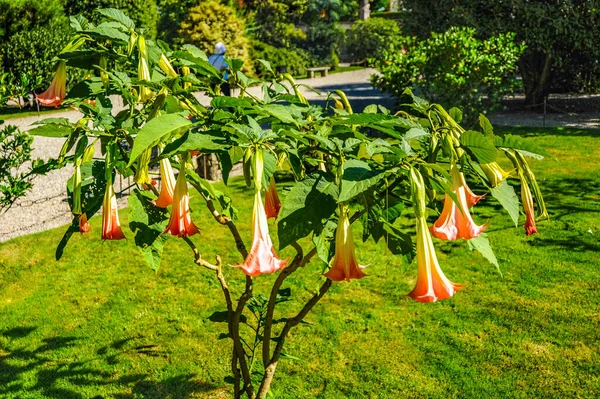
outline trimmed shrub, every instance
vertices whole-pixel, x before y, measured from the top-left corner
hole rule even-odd
[[[274,70],[278,68],[285,68],[287,73],[295,76],[304,75],[306,72],[306,68],[310,57],[303,50],[295,49],[278,48],[262,42],[254,40],[251,47],[252,60],[254,60],[255,72],[257,76],[263,76],[268,72],[265,68],[262,63],[255,61],[261,59],[268,61]]]
[[[394,43],[401,37],[401,31],[398,25],[395,21],[377,18],[369,18],[371,19],[358,21],[352,25],[351,29],[347,31],[345,46],[346,53],[352,61],[357,61],[372,58],[383,58],[387,52],[390,52],[394,47]]]
[[[100,20],[101,16],[93,11],[99,8],[116,8],[121,10],[131,18],[135,22],[136,27],[145,29],[145,36],[152,39],[156,38],[157,32],[158,12],[156,0],[66,0],[65,11],[67,15],[71,15],[82,14],[92,22],[97,24]]]
[[[237,16],[234,9],[214,1],[207,1],[189,10],[189,14],[183,21],[179,30],[179,37],[176,43],[181,44],[189,43],[194,45],[204,51],[209,55],[213,53],[216,43],[223,42],[227,48],[226,56],[233,58],[239,58],[244,60],[244,70],[248,72],[252,70],[249,49],[249,41],[244,34],[245,28],[245,21]]]
[[[309,26],[306,33],[306,40],[298,41],[297,46],[307,51],[311,56],[310,66],[319,66],[328,65],[335,68],[339,62],[339,57],[340,47],[344,37],[344,31],[336,26],[337,24],[324,21],[318,21]]]
[[[158,10],[159,14],[158,19],[158,31],[157,38],[164,41],[170,45],[176,45],[179,30],[182,22],[188,15],[191,8],[199,4],[201,0],[157,0]]]
[[[403,37],[396,51],[391,51],[383,58],[377,61],[376,66],[382,74],[372,75],[374,86],[392,94],[399,100],[406,88],[415,88],[422,95],[445,106],[457,106],[462,108],[467,121],[474,121],[478,114],[498,107],[503,96],[512,93],[517,86],[515,75],[519,58],[524,50],[525,46],[515,43],[515,34],[505,34],[485,40],[480,40],[475,37],[476,31],[471,28],[452,28],[441,34],[432,34],[431,38],[421,41],[413,37]]]

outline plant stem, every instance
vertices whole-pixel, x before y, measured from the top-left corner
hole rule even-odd
[[[279,340],[270,361],[265,370],[265,374],[258,391],[258,398],[265,399],[270,387],[282,350],[287,335],[291,329],[299,324],[315,305],[325,294],[331,286],[332,282],[329,278],[323,284],[320,289],[305,305],[297,315],[287,321],[279,337]]]

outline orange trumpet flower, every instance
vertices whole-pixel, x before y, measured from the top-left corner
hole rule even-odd
[[[461,284],[455,284],[448,280],[443,273],[439,265],[430,233],[427,227],[427,211],[425,201],[425,189],[423,179],[420,173],[416,169],[411,169],[411,183],[413,202],[417,224],[417,263],[418,273],[416,286],[408,295],[412,298],[420,302],[433,302],[451,297],[455,292],[461,288]]]
[[[456,284],[447,279],[439,266],[431,236],[428,230],[425,218],[417,218],[417,263],[418,273],[416,287],[407,295],[420,302],[433,302],[451,297],[457,291],[461,288],[461,284]]]
[[[431,228],[431,233],[436,237],[445,240],[456,240],[457,238],[470,239],[476,237],[480,234],[487,228],[487,224],[479,226],[475,224],[469,211],[469,206],[476,203],[481,197],[473,194],[467,186],[463,175],[458,169],[456,165],[452,164],[450,170],[453,182],[453,191],[459,201],[460,209],[447,193],[444,200],[444,206],[441,215]]]
[[[36,95],[36,98],[41,105],[49,107],[52,106],[58,108],[66,96],[66,61],[59,61],[54,77],[48,89],[43,93],[39,95]]]
[[[341,281],[345,280],[349,282],[352,279],[359,279],[368,276],[361,271],[366,267],[359,265],[356,258],[351,226],[348,216],[348,207],[340,204],[340,217],[336,231],[335,254],[330,264],[331,269],[323,275],[333,281]]]
[[[256,190],[252,217],[253,231],[253,240],[250,252],[242,264],[235,266],[241,268],[245,274],[252,277],[275,272],[285,267],[287,261],[278,258],[269,235],[267,218],[260,194],[260,190]]]
[[[115,193],[112,185],[112,181],[107,181],[107,184],[104,198],[102,212],[102,240],[119,240],[125,238],[120,225],[118,214],[118,210]]]
[[[173,207],[171,213],[169,222],[166,229],[163,234],[168,233],[178,237],[189,236],[199,233],[198,227],[193,223],[189,206],[189,198],[187,185],[187,181],[185,175],[185,170],[182,168],[179,172],[175,187],[173,199]]]
[[[85,213],[84,213],[79,216],[79,230],[81,234],[84,234],[89,232],[90,230],[90,225],[88,221],[87,217]]]
[[[265,210],[267,218],[277,218],[281,208],[281,204],[277,192],[275,181],[273,177],[271,177],[269,186],[269,190],[265,190]]]
[[[169,159],[162,159],[160,162],[161,190],[158,198],[153,202],[156,206],[161,208],[165,208],[173,203],[173,199],[175,183],[175,177]]]

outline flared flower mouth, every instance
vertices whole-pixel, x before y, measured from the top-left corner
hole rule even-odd
[[[458,169],[456,165],[452,164],[450,169],[453,182],[453,191],[457,198],[460,208],[447,193],[445,196],[444,205],[441,215],[431,228],[431,233],[436,237],[445,240],[455,240],[459,238],[470,239],[477,237],[487,228],[487,224],[479,226],[475,224],[470,213],[469,208],[482,198],[473,194],[466,184],[464,176]]]
[[[81,234],[84,234],[89,232],[91,228],[86,215],[85,213],[84,213],[79,216],[79,230]]]
[[[171,164],[169,159],[162,159],[160,162],[161,190],[158,198],[153,202],[156,206],[161,208],[165,208],[173,203],[174,190],[175,184],[175,178]]]
[[[254,277],[263,274],[267,274],[275,272],[284,268],[288,261],[279,259],[276,253],[269,235],[268,222],[259,189],[255,193],[252,219],[253,229],[253,240],[251,248],[248,255],[242,264],[235,266],[241,269],[246,275]]]
[[[58,108],[66,96],[66,61],[59,61],[54,77],[48,89],[44,92],[36,96],[36,98],[41,105],[49,107],[52,106]]]
[[[366,267],[358,264],[355,253],[355,249],[353,241],[351,226],[348,216],[348,207],[340,204],[340,217],[336,232],[335,253],[330,263],[330,270],[323,275],[333,281],[349,281],[352,279],[359,279],[368,276],[361,271]]]
[[[277,218],[280,210],[281,209],[281,205],[280,201],[278,197],[277,190],[274,178],[271,177],[269,186],[269,190],[265,190],[265,210],[267,218]]]
[[[427,227],[425,218],[417,218],[417,262],[418,274],[415,288],[407,295],[419,302],[432,302],[449,298],[463,286],[456,284],[447,279],[439,266],[437,258],[430,233]]]
[[[187,181],[185,175],[185,171],[181,168],[176,183],[173,198],[173,205],[168,225],[164,232],[178,237],[189,236],[199,233],[199,229],[193,222],[191,218],[191,213],[189,205],[189,198],[187,186]]]
[[[493,162],[488,164],[481,164],[480,166],[483,171],[487,177],[489,182],[492,187],[496,187],[510,175],[510,173],[503,170],[497,162]]]
[[[120,225],[118,213],[118,209],[116,200],[116,196],[111,182],[107,182],[106,192],[104,197],[102,213],[103,218],[102,225],[102,240],[119,240],[125,238]]]

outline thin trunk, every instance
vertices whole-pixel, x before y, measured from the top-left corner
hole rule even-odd
[[[367,20],[370,16],[370,5],[369,0],[359,0],[359,9],[358,11],[360,20]]]
[[[525,102],[528,107],[536,107],[543,103],[543,98],[548,94],[548,84],[552,59],[550,54],[545,52],[535,51],[522,56],[519,65],[520,70],[523,81],[526,98]]]

